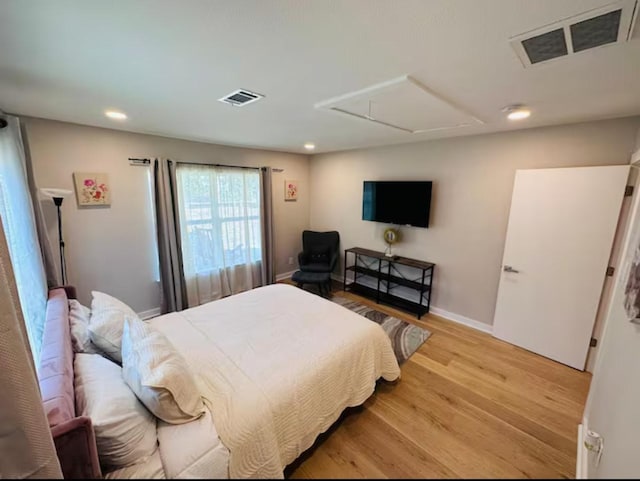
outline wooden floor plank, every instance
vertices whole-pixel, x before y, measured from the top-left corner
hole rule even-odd
[[[500,386],[482,377],[472,374],[465,370],[457,369],[456,366],[444,368],[418,353],[414,353],[414,361],[448,379],[453,383],[466,386],[485,397],[492,399],[503,406],[512,409],[517,409],[526,417],[543,423],[551,429],[568,438],[575,434],[573,423],[577,426],[575,411],[561,413],[548,407],[531,398],[531,393],[528,389],[521,392],[515,392],[505,384]]]
[[[365,409],[357,418],[345,423],[346,430],[358,444],[359,448],[376,462],[386,476],[395,479],[418,478],[445,478],[454,477],[455,473],[443,465],[436,459],[384,421],[382,418],[377,417],[374,409]],[[385,443],[380,443],[379,439],[386,439]]]
[[[419,320],[411,315],[350,293],[339,294],[430,330],[433,335],[401,366],[402,378],[395,384],[380,382],[373,396],[360,408],[346,415],[317,443],[286,471],[288,478],[574,478],[577,427],[582,415],[591,376],[497,339],[487,334],[430,314]]]
[[[479,446],[482,451],[493,455],[511,464],[514,468],[530,477],[545,478],[572,475],[565,470],[572,458],[573,452],[563,452],[511,424],[503,418],[504,411],[500,405],[483,402],[478,402],[478,396],[470,390],[463,389],[453,390],[447,381],[432,372],[428,376],[410,377],[398,385],[392,396],[401,398],[408,402],[418,401],[429,407],[439,418],[442,423],[447,425],[469,444]],[[428,382],[413,382],[426,377]],[[546,459],[545,463],[540,464],[540,459]]]
[[[490,397],[486,397],[469,387],[462,384],[453,383],[448,379],[430,371],[414,373],[415,369],[424,369],[416,363],[408,362],[403,367],[403,383],[417,383],[422,390],[430,389],[445,393],[450,397],[455,396],[516,429],[569,456],[573,456],[575,449],[575,440],[559,434],[554,430],[522,414],[522,410],[506,407]],[[572,420],[568,418],[567,422],[572,424]]]

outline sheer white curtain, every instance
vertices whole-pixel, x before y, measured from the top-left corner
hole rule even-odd
[[[0,479],[18,479],[31,478],[35,479],[62,478],[59,464],[40,393],[34,362],[22,313],[6,238],[0,222],[0,410]]]
[[[262,284],[261,261],[262,257],[260,170],[256,169],[237,168],[177,163],[176,177],[182,258],[188,305],[192,307],[219,298],[254,288]]]
[[[20,132],[19,121],[16,117],[7,117],[8,126],[0,130],[0,213],[16,282],[20,302],[27,329],[30,344],[35,363],[39,365],[48,289],[36,228],[33,207],[28,187],[24,149]]]

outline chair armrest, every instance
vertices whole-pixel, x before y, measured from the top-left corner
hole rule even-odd
[[[102,478],[94,432],[90,418],[85,416],[79,416],[51,428],[52,435],[63,475],[65,479],[97,479]]]
[[[339,258],[339,254],[338,252],[334,252],[331,257],[330,262],[330,272],[333,272],[336,266],[338,258]]]
[[[298,261],[299,267],[308,263],[308,255],[304,251],[300,251],[298,255]]]

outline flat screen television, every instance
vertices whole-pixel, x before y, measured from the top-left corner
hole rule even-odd
[[[362,216],[363,220],[374,221],[378,222],[427,228],[429,224],[432,187],[432,181],[364,181],[363,190],[363,201]]]

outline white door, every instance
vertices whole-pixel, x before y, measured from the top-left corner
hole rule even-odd
[[[494,336],[578,369],[584,369],[586,357],[630,166],[590,167],[524,170],[516,172],[493,329]]]

